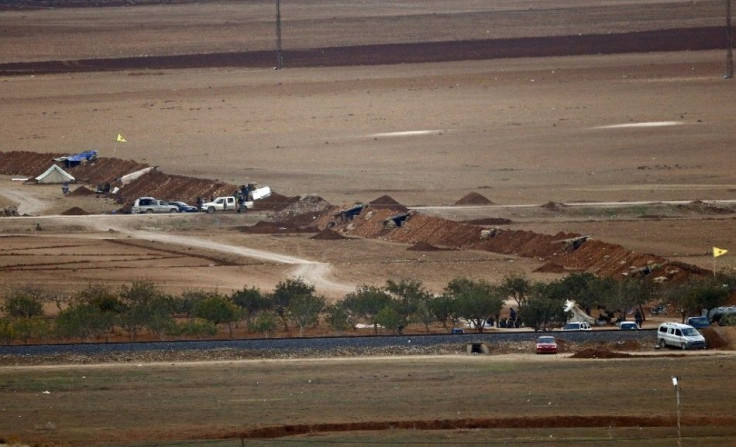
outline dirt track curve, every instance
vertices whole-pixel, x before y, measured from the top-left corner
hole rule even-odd
[[[597,54],[634,53],[663,51],[687,51],[721,49],[726,48],[728,42],[725,27],[699,27],[607,34],[578,35],[458,41],[407,43],[316,48],[300,50],[284,50],[283,55],[284,67],[339,66],[435,62],[508,58],[562,56]],[[169,69],[231,67],[272,67],[276,61],[276,51],[236,52],[158,56],[20,62],[0,64],[0,76],[129,70],[140,69]]]

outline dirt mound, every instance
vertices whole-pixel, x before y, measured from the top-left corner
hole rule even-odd
[[[606,349],[601,349],[591,348],[579,351],[572,355],[571,358],[586,359],[594,359],[598,358],[601,359],[624,358],[629,358],[633,357],[633,355],[626,353],[617,352]]]
[[[69,193],[69,196],[86,196],[95,195],[96,193],[88,188],[84,186],[80,186]]]
[[[564,266],[558,264],[553,262],[548,262],[538,268],[534,270],[535,272],[546,273],[568,273]]]
[[[461,222],[463,223],[475,225],[507,225],[513,223],[510,219],[502,218],[483,218],[479,219],[475,219],[463,221]]]
[[[318,220],[323,216],[325,212],[321,211],[315,211],[295,215],[289,218],[285,221],[283,223],[289,226],[304,227],[315,228],[315,229],[319,228],[318,224]]]
[[[349,239],[344,236],[330,229],[326,229],[309,238],[311,239],[320,240],[342,240]]]
[[[408,208],[401,204],[391,197],[387,195],[384,195],[370,202],[369,203],[370,207],[376,209],[390,209],[399,212],[404,212],[408,211]]]
[[[736,329],[734,328],[723,328],[714,326],[712,327],[707,327],[700,330],[706,341],[706,346],[710,349],[732,349],[736,346],[730,341],[727,333],[724,329]]]
[[[411,246],[406,249],[409,251],[440,251],[444,250],[442,249],[424,241],[418,241],[418,242]]]
[[[563,207],[565,207],[565,205],[561,203],[552,201],[550,201],[540,206],[543,208],[550,210],[557,210]]]
[[[390,209],[375,209],[371,207],[353,220],[337,225],[345,234],[409,244],[421,242],[436,246],[463,249],[474,249],[532,258],[557,265],[548,265],[547,269],[571,271],[587,271],[601,276],[620,277],[634,273],[655,277],[662,277],[672,280],[679,280],[695,274],[700,275],[702,269],[670,262],[665,258],[650,254],[633,252],[619,245],[583,238],[578,234],[561,232],[554,235],[543,234],[522,230],[501,230],[488,237],[482,237],[483,229],[476,226],[413,212],[408,215],[399,226],[387,225],[396,212]]]
[[[54,159],[60,157],[65,154],[53,153],[38,153],[26,151],[11,151],[9,152],[0,152],[0,174],[5,175],[37,176],[42,173],[54,163]]]
[[[78,207],[73,207],[61,213],[63,215],[88,215],[89,213]]]
[[[270,196],[260,200],[254,202],[254,209],[259,210],[269,210],[278,211],[283,209],[294,203],[299,201],[299,197],[289,197],[273,192],[272,192]]]
[[[484,196],[480,194],[475,192],[471,192],[460,199],[454,205],[486,205],[494,203]]]

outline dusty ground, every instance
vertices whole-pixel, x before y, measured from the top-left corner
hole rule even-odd
[[[315,194],[338,206],[389,195],[407,206],[450,206],[473,191],[502,206],[423,210],[453,220],[506,218],[506,228],[544,233],[577,232],[642,253],[651,253],[712,269],[711,246],[736,247],[733,219],[729,214],[646,204],[553,210],[536,206],[550,202],[640,201],[730,199],[736,186],[732,113],[736,93],[730,80],[723,80],[725,54],[722,50],[657,52],[577,56],[475,60],[417,64],[291,68],[288,56],[300,50],[368,45],[417,44],[406,48],[448,48],[436,42],[476,41],[462,48],[466,57],[486,39],[518,38],[535,45],[549,37],[658,31],[663,41],[722,26],[722,1],[501,1],[363,2],[351,1],[283,2],[285,69],[276,71],[264,65],[238,68],[156,69],[0,77],[0,152],[73,153],[96,148],[100,154],[157,166],[166,173],[206,178],[236,185],[251,181],[269,185],[284,196]],[[630,436],[611,427],[651,424],[664,430],[650,435],[657,446],[672,442],[673,412],[660,406],[672,397],[670,375],[683,375],[688,430],[711,423],[730,428],[734,421],[718,419],[735,399],[699,399],[732,375],[732,358],[713,356],[704,362],[672,359],[499,362],[472,359],[406,360],[312,368],[311,364],[186,365],[184,378],[177,377],[179,366],[123,369],[124,377],[80,371],[3,370],[5,423],[24,439],[78,441],[131,442],[295,431],[290,424],[335,423],[347,430],[365,429],[365,422],[407,422],[422,425],[431,420],[481,418],[485,427],[521,423],[508,420],[509,402],[528,394],[513,411],[531,416],[522,426],[543,427],[565,415],[572,427],[607,427],[592,437]],[[421,279],[435,292],[454,276],[466,275],[494,280],[516,271],[544,280],[557,274],[535,272],[543,260],[481,250],[409,251],[410,243],[371,239],[314,241],[309,234],[251,234],[237,228],[270,218],[268,211],[240,216],[47,216],[78,207],[88,212],[111,212],[120,205],[90,196],[61,197],[59,187],[22,186],[9,173],[0,180],[0,206],[17,205],[32,217],[0,219],[0,286],[35,284],[72,291],[94,280],[118,285],[136,278],[152,279],[171,292],[201,287],[228,291],[253,285],[267,289],[288,275],[303,275],[333,300],[360,283],[382,284],[388,277]],[[196,61],[218,52],[270,51],[274,44],[272,1],[136,7],[2,11],[0,64],[47,61],[78,68],[79,60],[189,55]],[[729,255],[718,258],[718,268],[733,268]],[[559,54],[582,51],[573,40]],[[315,391],[302,379],[311,375],[321,388]],[[344,400],[358,388],[366,399]],[[704,444],[709,434],[689,432]],[[120,132],[128,143],[114,142]]]
[[[1,78],[0,95],[7,109],[0,124],[0,150],[69,153],[95,148],[101,154],[159,166],[166,173],[216,179],[236,185],[251,181],[269,185],[285,196],[314,193],[339,206],[387,194],[406,205],[451,205],[470,192],[479,192],[495,204],[508,205],[571,201],[730,199],[735,186],[730,113],[736,94],[725,79],[723,51],[701,51],[466,61],[444,63],[286,69],[226,68],[179,70],[136,70]],[[380,3],[371,7],[343,2],[320,9],[311,4],[284,5],[284,48],[289,49],[391,43],[534,37],[720,26],[720,2],[663,2],[638,0],[614,4],[606,2],[441,2]],[[271,2],[207,3],[192,5],[10,11],[0,17],[6,37],[0,56],[2,62],[210,53],[246,50],[267,49],[273,36]],[[328,278],[342,285],[320,290],[335,299],[357,283],[383,283],[387,277],[416,277],[436,291],[458,274],[496,279],[519,270],[543,280],[550,275],[530,273],[543,264],[538,260],[483,252],[412,252],[403,244],[363,241],[314,241],[307,235],[256,235],[236,233],[229,229],[260,218],[219,218],[212,220],[188,216],[170,223],[124,217],[101,229],[91,217],[72,216],[62,227],[87,234],[90,225],[103,231],[92,238],[118,237],[109,228],[161,229],[331,264]],[[160,254],[116,245],[93,258],[52,249],[70,242],[4,238],[3,283],[83,284],[101,279],[117,283],[143,277],[159,280],[166,289],[271,287],[286,274],[300,273],[291,266],[244,259],[227,266],[203,259],[190,246],[185,257],[166,257],[166,269],[157,269]],[[479,208],[430,211],[452,219],[502,217],[512,220],[511,229],[528,229],[549,234],[578,232],[643,253],[653,253],[711,268],[710,246],[730,247],[735,238],[729,215],[676,212],[637,205],[625,211],[605,209],[556,212],[534,208]],[[4,178],[2,190],[6,203],[22,203],[34,214],[59,213],[76,206],[90,212],[111,212],[117,204],[87,197],[61,198],[58,187],[23,187]],[[4,232],[51,236],[55,225],[30,219],[3,224]],[[727,255],[719,259],[718,268],[733,266]],[[606,127],[657,122],[656,126]],[[128,143],[115,143],[117,133],[124,134]],[[46,268],[28,266],[44,260]],[[55,40],[44,37],[54,29]]]
[[[679,375],[682,387],[682,436],[699,445],[720,445],[732,438],[735,422],[733,416],[734,388],[721,386],[718,399],[701,398],[715,393],[714,384],[726,381],[734,374],[734,357],[728,353],[703,358],[699,356],[634,359],[572,359],[565,356],[440,356],[299,360],[262,360],[188,363],[176,361],[150,364],[78,365],[63,367],[10,367],[0,369],[3,414],[0,429],[10,440],[23,439],[35,443],[69,443],[73,445],[135,445],[141,442],[178,442],[184,445],[212,445],[214,439],[229,440],[229,445],[239,445],[240,437],[254,443],[259,438],[280,438],[271,442],[318,442],[337,437],[336,444],[347,446],[346,431],[366,443],[387,443],[386,437],[400,437],[394,443],[401,444],[422,439],[428,443],[469,441],[483,444],[481,433],[501,444],[567,445],[580,441],[581,430],[587,430],[585,441],[650,446],[674,445],[676,435],[675,400],[670,376]]]

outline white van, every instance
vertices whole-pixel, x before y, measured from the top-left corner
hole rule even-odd
[[[678,347],[682,349],[706,349],[706,343],[705,338],[693,327],[689,325],[678,323],[667,322],[660,325],[657,332],[657,343],[660,348],[664,348],[668,346]]]
[[[567,323],[563,326],[562,331],[591,331],[592,329],[589,323],[576,321],[572,321]]]

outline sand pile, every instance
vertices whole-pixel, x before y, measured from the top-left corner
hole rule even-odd
[[[454,205],[488,205],[493,203],[492,201],[480,194],[475,192],[471,192],[460,199]]]
[[[89,213],[78,207],[73,207],[61,213],[61,215],[88,215]]]
[[[384,195],[368,203],[372,209],[391,209],[397,212],[405,212],[409,210],[407,208],[388,195]]]
[[[84,186],[80,186],[75,189],[69,193],[69,196],[88,196],[95,195],[96,193],[90,189]]]
[[[349,239],[344,236],[330,229],[326,229],[309,238],[311,239],[320,240],[342,240]]]

